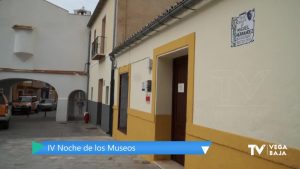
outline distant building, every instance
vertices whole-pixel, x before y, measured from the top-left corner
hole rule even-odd
[[[57,94],[55,90],[55,88],[48,84],[40,81],[22,81],[17,83],[12,86],[12,100],[16,100],[19,96],[37,96],[38,100],[47,99],[57,100]]]

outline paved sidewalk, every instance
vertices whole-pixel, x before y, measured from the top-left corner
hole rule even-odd
[[[105,155],[101,156],[33,156],[31,153],[31,141],[56,140],[113,140],[99,129],[89,124],[85,124],[82,122],[75,122],[61,123],[55,122],[54,112],[50,112],[45,119],[42,113],[32,115],[28,118],[25,116],[14,116],[11,121],[11,125],[9,130],[0,129],[0,168],[11,169],[160,169],[155,165],[135,156],[109,156]]]

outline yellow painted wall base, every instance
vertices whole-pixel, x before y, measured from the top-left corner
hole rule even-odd
[[[200,169],[204,168],[215,169],[238,169],[242,168],[249,169],[296,169],[300,168],[300,151],[295,149],[288,148],[288,155],[284,157],[254,156],[250,156],[250,151],[247,146],[249,144],[255,144],[259,145],[268,143],[258,140],[244,137],[220,131],[199,126],[192,125],[187,127],[187,131],[186,140],[200,141],[211,140],[213,143],[206,155],[196,156],[198,155],[185,155],[185,169]],[[134,140],[155,141],[170,140],[171,136],[171,115],[160,115],[153,118],[151,114],[130,109],[128,113],[128,125],[127,134],[120,132],[117,128],[118,109],[114,107],[114,124],[113,137],[118,140],[127,140],[131,141]],[[170,156],[166,155],[141,155],[142,158],[149,161],[160,160],[170,160]]]
[[[158,141],[167,141],[171,140],[171,115],[156,115],[155,120],[155,140]],[[171,156],[169,155],[155,155],[154,158],[154,160],[170,160],[171,158]]]
[[[117,140],[137,141],[154,141],[155,139],[155,127],[154,122],[147,120],[144,118],[137,115],[135,114],[140,114],[136,111],[131,109],[128,110],[128,120],[127,125],[128,123],[127,133],[125,134],[118,130],[117,126],[118,124],[118,109],[114,107],[113,134],[113,138]],[[142,155],[140,156],[146,160],[151,161],[155,160],[154,159],[154,155]],[[144,114],[146,114],[143,112],[139,112]]]
[[[201,169],[205,168],[214,169],[221,169],[219,168],[226,169],[282,169],[299,168],[300,166],[288,166],[261,158],[256,157],[254,156],[250,156],[250,153],[246,153],[226,146],[213,143],[206,155],[200,156],[191,155],[187,155],[185,159],[185,169]],[[187,136],[187,140],[199,140],[201,139],[191,136]]]
[[[187,127],[187,131],[186,140],[201,141],[205,141],[207,140],[212,141],[212,144],[208,151],[206,155],[201,156],[187,155],[185,158],[185,169],[198,169],[202,168],[217,169],[221,168],[224,169],[237,169],[241,168],[254,169],[296,169],[300,168],[300,151],[296,149],[290,148],[288,146],[287,156],[269,156],[266,154],[251,156],[250,153],[250,149],[248,148],[248,144],[254,144],[258,145],[267,144],[273,144],[255,139],[241,136],[217,130],[195,125],[191,125]]]

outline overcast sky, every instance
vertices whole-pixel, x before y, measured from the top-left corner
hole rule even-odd
[[[67,10],[72,13],[74,9],[79,9],[83,6],[86,7],[84,8],[93,12],[98,2],[98,0],[46,0],[48,1]]]

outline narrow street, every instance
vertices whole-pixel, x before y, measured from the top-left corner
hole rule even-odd
[[[154,165],[135,156],[105,156],[107,155],[99,156],[33,156],[31,153],[31,141],[58,140],[109,140],[113,139],[99,129],[92,125],[86,124],[82,122],[55,122],[55,112],[48,112],[46,118],[44,118],[44,112],[40,112],[39,114],[32,114],[28,117],[24,116],[13,116],[11,120],[10,127],[8,130],[0,129],[0,168],[11,169],[42,169],[40,168],[49,169],[81,169],[85,168],[94,169],[159,169]]]

